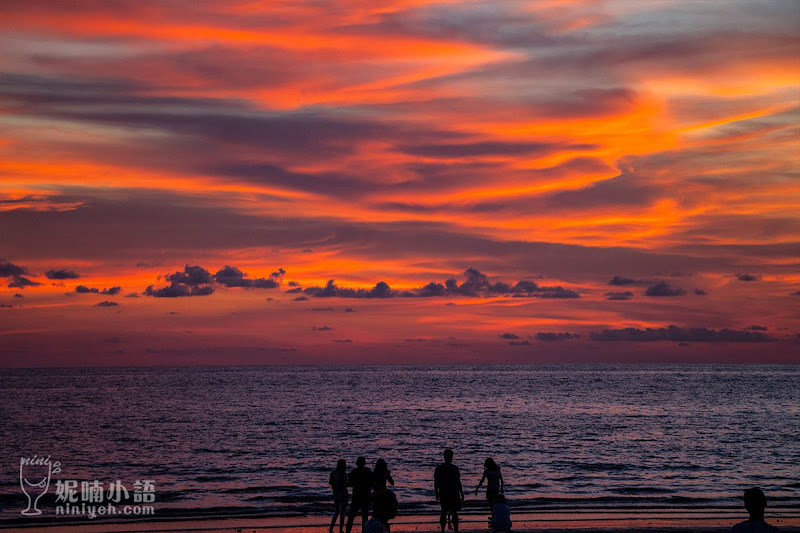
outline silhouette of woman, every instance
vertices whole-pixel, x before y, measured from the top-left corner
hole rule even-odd
[[[344,522],[347,511],[347,507],[349,495],[348,490],[348,476],[346,470],[347,466],[344,458],[337,461],[337,468],[330,472],[329,483],[333,492],[334,502],[334,514],[330,524],[329,533],[333,533],[334,527],[338,517],[340,521],[339,529],[341,533],[344,528]]]
[[[384,459],[380,458],[376,462],[373,472],[374,478],[373,494],[376,494],[387,489],[387,482],[394,487],[394,481],[388,468],[387,464]]]
[[[484,481],[487,480],[486,499],[493,517],[493,510],[498,496],[504,492],[504,483],[500,468],[491,457],[485,460],[483,476],[475,490],[475,495],[477,495]]]

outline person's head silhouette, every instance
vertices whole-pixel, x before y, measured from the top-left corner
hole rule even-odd
[[[377,472],[384,472],[388,471],[388,467],[385,460],[381,458],[378,458],[376,462],[374,469]]]
[[[359,467],[364,467],[366,464],[366,460],[363,456],[359,456],[356,461],[356,465]]]
[[[444,450],[443,455],[445,462],[451,462],[453,458],[454,454],[452,449],[449,448]]]
[[[490,457],[485,460],[484,467],[485,470],[496,470],[498,469],[497,465],[494,460]]]
[[[764,512],[767,505],[767,499],[761,488],[756,487],[745,490],[743,495],[744,505],[750,516],[750,521],[760,521],[764,519]]]
[[[387,522],[392,519],[397,515],[398,508],[398,504],[396,496],[391,490],[385,490],[375,494],[373,504],[373,516],[383,522]]]
[[[346,461],[347,460],[342,459],[338,460],[336,469],[340,471],[345,471],[346,469]]]

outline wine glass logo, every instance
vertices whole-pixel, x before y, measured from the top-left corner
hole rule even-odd
[[[40,458],[36,456],[32,458],[21,458],[20,463],[20,485],[23,492],[28,497],[28,504],[26,509],[20,512],[24,516],[34,516],[41,515],[42,511],[38,509],[37,505],[39,500],[48,490],[53,470],[53,465],[49,456],[45,458]]]

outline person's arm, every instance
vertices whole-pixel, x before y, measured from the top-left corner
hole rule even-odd
[[[474,492],[475,492],[476,496],[478,494],[479,490],[483,483],[486,478],[486,473],[485,470],[481,479]]]
[[[390,485],[393,486],[394,486],[394,481],[390,473],[388,471],[387,473],[387,479]]]
[[[501,471],[500,473],[500,493],[504,493],[504,482],[503,477]]]
[[[347,485],[348,487],[352,487],[354,486],[353,481],[353,471],[351,471],[349,475],[347,477]]]
[[[434,486],[435,498],[437,501],[440,499],[439,490],[439,467],[437,467],[434,474]]]
[[[458,488],[461,500],[464,501],[465,497],[460,477],[460,471],[456,468],[457,478]]]

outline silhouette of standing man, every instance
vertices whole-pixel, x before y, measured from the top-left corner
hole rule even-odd
[[[457,466],[452,463],[453,455],[453,451],[448,448],[443,451],[444,462],[436,467],[434,474],[434,487],[436,499],[440,502],[441,508],[440,523],[442,532],[444,532],[446,527],[448,514],[451,514],[454,533],[458,533],[458,512],[464,499],[464,495],[460,478],[460,472]]]
[[[350,472],[348,479],[348,486],[353,487],[350,511],[347,524],[346,532],[351,533],[355,517],[361,510],[362,523],[362,532],[369,518],[370,496],[370,492],[373,482],[373,478],[372,471],[366,467],[366,459],[362,456],[357,458],[356,463],[357,466]]]

